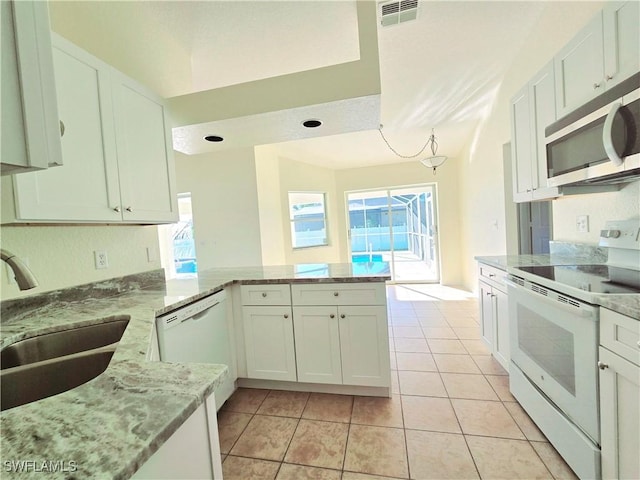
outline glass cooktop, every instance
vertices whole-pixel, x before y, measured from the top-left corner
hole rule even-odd
[[[563,265],[561,266],[531,266],[517,267],[517,269],[578,289],[594,293],[615,294],[640,293],[640,271],[636,270],[605,265]]]

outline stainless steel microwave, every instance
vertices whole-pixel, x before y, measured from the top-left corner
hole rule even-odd
[[[548,186],[612,184],[633,181],[640,178],[640,72],[597,97],[583,106],[547,127],[545,131]]]

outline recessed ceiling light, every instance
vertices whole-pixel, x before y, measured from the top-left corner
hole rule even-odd
[[[302,125],[307,128],[314,128],[318,127],[322,125],[322,123],[320,120],[314,119],[310,119],[303,122]]]
[[[204,137],[205,140],[211,142],[221,142],[225,139],[223,137],[214,135],[209,135]]]

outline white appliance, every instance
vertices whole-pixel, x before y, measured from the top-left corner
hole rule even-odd
[[[235,390],[235,371],[236,367],[231,344],[232,339],[230,335],[231,330],[226,310],[226,292],[223,290],[156,318],[160,359],[167,362],[224,364],[228,366],[229,372],[226,381],[217,387],[215,391],[216,405],[218,410]]]
[[[509,370],[511,392],[577,475],[581,478],[601,479],[598,385],[599,308],[597,304],[598,296],[616,294],[640,294],[640,220],[607,223],[605,229],[601,231],[600,245],[609,247],[607,264],[588,265],[535,266],[511,268],[507,280],[509,305],[511,361]]]
[[[640,177],[640,72],[545,128],[548,186],[611,184],[632,181]]]

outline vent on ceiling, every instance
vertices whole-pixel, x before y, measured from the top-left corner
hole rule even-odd
[[[418,0],[401,0],[399,1],[388,1],[379,3],[380,11],[380,22],[383,27],[397,24],[417,19]]]

